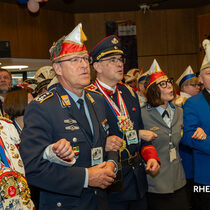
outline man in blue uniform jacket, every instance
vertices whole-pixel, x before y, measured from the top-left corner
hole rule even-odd
[[[123,55],[124,53],[121,49],[119,37],[113,35],[108,37],[107,37],[97,44],[90,52],[90,59],[94,68],[97,72],[97,78],[94,84],[88,87],[89,90],[95,90],[100,92],[103,94],[106,101],[106,114],[108,122],[110,126],[110,131],[109,135],[115,135],[115,139],[108,139],[110,143],[107,149],[119,151],[119,160],[123,169],[118,172],[117,180],[109,189],[109,206],[110,210],[114,210],[118,209],[123,210],[139,210],[137,209],[146,210],[147,206],[146,198],[147,182],[144,161],[146,162],[146,170],[149,172],[154,174],[158,172],[159,168],[158,160],[159,160],[157,153],[154,147],[142,139],[150,140],[156,137],[156,134],[150,131],[143,131],[143,126],[139,102],[137,94],[128,86],[126,86],[120,82],[123,78],[124,59]]]
[[[190,98],[185,102],[184,109],[184,133],[182,143],[189,146],[193,149],[193,158],[194,180],[195,184],[194,189],[196,201],[196,209],[204,210],[209,209],[210,203],[210,197],[209,190],[207,193],[205,186],[209,187],[210,183],[210,164],[209,166],[210,158],[210,40],[204,40],[203,45],[206,52],[201,68],[200,73],[200,81],[203,83],[204,87],[203,91],[196,95]],[[205,133],[199,136],[201,140],[196,140],[194,133],[198,127],[203,129]]]
[[[21,136],[22,142],[20,146],[20,151],[26,170],[26,175],[31,185],[35,185],[41,189],[39,210],[63,209],[68,210],[88,210],[86,209],[96,210],[107,209],[106,197],[103,189],[112,184],[116,176],[114,172],[115,167],[114,152],[105,152],[106,139],[108,126],[102,109],[104,106],[104,99],[100,94],[82,90],[90,83],[90,74],[89,57],[85,46],[83,42],[86,38],[80,24],[67,36],[62,38],[55,43],[50,50],[53,67],[57,75],[59,82],[52,92],[48,92],[40,96],[28,106],[24,118],[24,128]],[[65,139],[70,142],[75,154],[75,163],[71,164],[62,164],[48,161],[44,158],[43,153],[45,148],[61,139]]]

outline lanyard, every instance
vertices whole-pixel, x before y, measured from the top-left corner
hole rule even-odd
[[[116,90],[117,94],[117,98],[120,109],[118,107],[115,103],[108,95],[103,89],[102,86],[98,80],[96,79],[95,83],[103,95],[104,95],[105,99],[110,107],[111,109],[118,121],[118,125],[121,132],[124,133],[129,130],[133,130],[133,124],[130,119],[125,103],[119,90],[117,86]]]
[[[120,95],[120,91],[119,91],[117,86],[116,90],[117,94],[117,98],[120,109],[118,107],[115,103],[102,88],[102,87],[98,80],[97,81],[97,78],[95,82],[97,86],[101,92],[104,96],[107,102],[114,113],[116,117],[124,115],[125,116],[127,117],[125,118],[129,118],[128,112],[126,108],[126,106],[121,94]]]

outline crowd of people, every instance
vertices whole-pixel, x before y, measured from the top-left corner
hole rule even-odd
[[[204,40],[203,44],[205,55],[198,78],[189,65],[176,82],[179,91],[174,88],[173,78],[169,78],[160,67],[155,58],[148,71],[144,72],[136,68],[130,70],[124,75],[125,55],[119,37],[112,35],[104,38],[88,53],[84,43],[87,39],[82,29],[82,24],[78,24],[71,33],[55,42],[50,49],[50,58],[53,66],[46,66],[37,70],[34,79],[26,80],[13,87],[11,74],[6,70],[0,70],[0,152],[1,158],[0,181],[0,209],[31,209],[50,210],[54,209],[79,210],[139,210],[188,210],[207,209],[210,204],[210,195],[204,189],[210,185],[210,179],[208,163],[210,152],[209,140],[210,108],[210,40]],[[90,71],[96,72],[96,80],[91,84]]]

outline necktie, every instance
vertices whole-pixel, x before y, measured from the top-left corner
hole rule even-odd
[[[162,117],[163,119],[166,115],[169,119],[169,114],[167,110],[164,110],[163,114],[162,112]]]
[[[78,99],[78,101],[77,101],[80,105],[80,109],[79,107],[80,113],[81,115],[85,123],[84,123],[86,131],[88,132],[90,136],[92,136],[92,132],[87,118],[84,107],[84,100],[82,99]]]

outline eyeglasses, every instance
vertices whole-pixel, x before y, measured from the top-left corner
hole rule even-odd
[[[116,63],[120,62],[124,64],[126,60],[124,57],[116,58],[118,57],[111,57],[111,58],[99,60],[99,62],[106,61],[107,61],[112,64],[118,64]]]
[[[171,78],[164,81],[162,81],[156,84],[159,85],[163,88],[166,88],[168,85],[168,83],[173,84],[174,81],[173,78]]]
[[[56,63],[69,62],[73,65],[76,65],[82,63],[83,59],[85,62],[85,63],[89,63],[89,56],[86,56],[82,57],[75,57],[64,60],[57,61]]]
[[[187,84],[187,86],[198,87],[202,86],[199,84]]]

